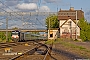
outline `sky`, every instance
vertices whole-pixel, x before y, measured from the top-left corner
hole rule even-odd
[[[43,11],[47,12],[45,11],[50,12],[57,12],[57,10],[61,9],[59,8],[63,9],[67,9],[67,11],[70,7],[74,7],[76,9],[81,9],[82,7],[82,9],[85,13],[90,12],[90,6],[89,8],[90,4],[90,0],[0,0],[0,8],[3,8],[4,9],[8,11],[12,11],[9,9],[12,9],[14,11],[37,11],[37,6],[39,9],[39,11]],[[1,10],[3,9],[0,9]]]
[[[90,4],[90,0],[0,0],[0,11],[7,11],[8,12],[15,11],[30,12],[38,12],[36,11],[43,12],[56,12],[60,10],[60,9],[64,10],[68,10],[71,8],[69,7],[74,7],[75,10],[81,10],[81,8],[83,12],[84,10],[84,15],[86,20],[89,22],[90,22],[90,6],[89,8]]]

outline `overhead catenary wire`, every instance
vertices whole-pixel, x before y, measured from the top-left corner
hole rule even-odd
[[[0,2],[12,11],[15,12],[13,10],[2,2],[0,0]],[[39,1],[39,5],[40,7],[41,0]],[[8,11],[6,11],[3,9],[6,13]],[[15,13],[18,15],[20,14]],[[39,21],[38,18],[37,20]]]
[[[5,10],[1,8],[0,9],[3,10],[5,12],[11,14],[9,15],[14,15],[9,13],[11,12],[8,12]],[[16,17],[19,19],[21,18]]]
[[[0,2],[8,8],[13,12],[16,12],[13,10],[2,2],[0,0]],[[15,13],[18,15],[20,14]]]
[[[3,3],[1,0],[0,3],[2,3],[3,5],[6,6],[8,9],[20,16],[20,14],[19,14],[10,8],[10,7]],[[36,19],[43,26],[45,25],[41,21],[40,22],[38,16],[37,17]],[[41,0],[39,0],[38,4],[39,3],[38,12],[37,12],[39,16],[39,8],[40,8]],[[1,8],[0,9],[1,9],[7,13],[10,13],[11,16],[13,16],[13,14],[11,12],[9,12]],[[16,17],[21,20],[21,18],[17,17],[16,14],[15,17]],[[29,19],[28,17],[27,19]],[[24,15],[22,14],[22,15]],[[30,15],[30,16],[32,16]],[[31,14],[31,13],[30,13]]]
[[[19,14],[18,14],[13,10],[2,2],[0,1],[3,5],[6,6],[8,9],[10,9],[12,12],[15,12],[16,14],[20,16]],[[9,12],[6,11],[6,10],[2,9],[4,11],[11,14],[10,15],[14,15]],[[1,8],[0,8],[1,9]],[[18,17],[17,17],[18,18]],[[20,18],[19,18],[20,19]]]

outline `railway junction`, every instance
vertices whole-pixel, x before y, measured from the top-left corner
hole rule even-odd
[[[50,15],[57,15],[57,13],[55,12],[10,12],[4,11],[6,12],[0,12],[0,17],[2,17],[2,19],[0,21],[2,24],[0,26],[0,31],[1,35],[0,33],[1,38],[6,40],[6,43],[0,43],[0,60],[26,60],[24,59],[29,60],[80,60],[78,59],[83,60],[90,60],[90,51],[89,46],[90,48],[90,42],[86,43],[88,42],[80,42],[78,43],[75,41],[76,42],[68,40],[66,39],[72,38],[79,38],[80,34],[80,30],[79,26],[76,25],[76,22],[82,17],[83,11],[79,10],[79,11],[75,11],[75,10],[71,8],[72,9],[68,11],[60,10],[59,13],[58,17],[59,19],[59,23],[61,23],[59,27],[61,28],[52,29],[50,28],[51,24],[50,26],[50,19],[49,22],[49,27],[47,31],[47,26],[45,26],[45,19]],[[27,41],[23,39],[22,40],[18,42],[18,39],[19,41],[22,35],[19,35],[22,33],[23,35],[24,33],[23,38],[24,38],[28,39],[27,40]],[[15,42],[8,43],[7,40],[8,42],[11,36]],[[58,36],[64,38],[66,38],[64,41],[59,38],[60,41],[58,41]],[[78,15],[80,11],[81,15],[80,15],[78,19],[77,17],[77,13]],[[49,44],[45,42],[50,41],[52,42]],[[15,32],[16,30],[20,31],[22,32]],[[46,33],[46,35],[42,34],[39,33]],[[12,34],[12,31],[14,31],[14,34]],[[78,27],[77,29],[79,30],[76,30],[76,28],[77,26]],[[74,10],[73,11],[73,12],[70,11]],[[47,41],[43,41],[46,40],[47,40]],[[42,23],[43,21],[44,23]],[[78,35],[77,33],[78,31]],[[68,16],[69,15],[71,16]],[[76,21],[73,21],[74,20]],[[45,38],[47,39],[44,39]],[[51,40],[48,40],[49,39]],[[22,41],[23,40],[25,41]]]
[[[25,59],[30,60],[47,60],[51,57],[49,57],[50,51],[51,50],[50,47],[44,44],[37,42],[34,41],[30,42],[26,42],[12,43],[7,43],[9,44],[5,43],[1,43],[0,46],[1,44],[0,53],[0,60],[27,60]]]

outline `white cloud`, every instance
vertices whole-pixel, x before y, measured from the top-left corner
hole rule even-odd
[[[19,4],[16,6],[18,9],[25,10],[36,10],[37,9],[37,5],[34,3],[21,3],[23,4]]]
[[[40,6],[40,11],[43,12],[50,12],[50,8],[47,6],[42,6],[41,8]]]
[[[20,2],[17,0],[12,0],[8,1],[8,0],[4,2],[6,4],[4,5],[10,6],[14,6],[18,4]]]
[[[1,7],[4,5],[0,4],[0,8]]]
[[[0,26],[4,23],[0,22]]]
[[[85,15],[90,15],[90,10],[89,10],[85,12]]]
[[[43,0],[47,3],[54,3],[58,0]]]
[[[29,10],[33,11],[37,11],[37,7],[39,7],[34,3],[21,3],[23,4],[19,4],[16,6],[18,9],[28,11]],[[42,6],[39,8],[39,12],[50,12],[50,8],[47,6]]]
[[[31,3],[36,3],[40,0],[24,0],[25,3],[28,3],[33,2]]]

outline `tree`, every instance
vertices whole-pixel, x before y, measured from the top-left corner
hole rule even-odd
[[[20,28],[17,27],[15,27],[11,29],[17,30]]]
[[[84,18],[79,20],[79,25],[81,29],[80,32],[80,38],[84,41],[90,40],[90,25],[87,21],[86,22]]]
[[[49,28],[49,24],[50,24],[50,28],[59,28],[59,23],[56,15],[51,15],[46,18],[46,22],[47,28]]]

